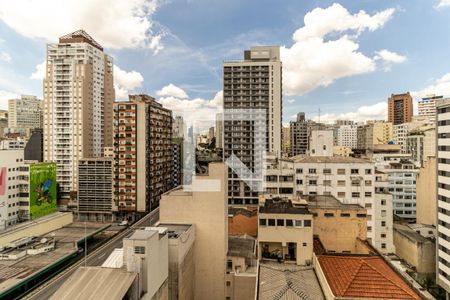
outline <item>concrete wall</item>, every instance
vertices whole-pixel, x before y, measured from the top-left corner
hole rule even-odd
[[[367,236],[367,217],[357,217],[357,213],[365,214],[365,210],[349,210],[317,208],[309,207],[310,211],[317,214],[314,218],[314,224],[313,228],[314,235],[318,235],[322,243],[327,251],[334,251],[338,253],[345,251],[349,251],[352,253],[359,253],[358,248],[358,238],[361,240],[366,240]],[[341,217],[341,213],[349,213],[351,217]],[[333,213],[334,217],[326,217],[325,214]]]
[[[5,245],[15,240],[28,236],[39,236],[63,227],[69,224],[73,223],[73,217],[72,213],[62,213],[58,212],[36,220],[23,223],[9,230],[2,232],[0,236],[0,246]]]
[[[420,170],[416,178],[416,222],[422,224],[432,225],[436,226],[437,202],[436,198],[437,198],[436,190],[435,186],[437,181],[436,164],[436,158],[431,156],[428,160]]]
[[[432,274],[436,272],[436,244],[430,239],[424,239],[424,241],[418,241],[410,238],[401,232],[394,228],[394,243],[397,255],[406,261],[412,266],[416,267],[417,271],[420,275]]]
[[[227,217],[228,213],[226,197],[227,197],[227,169],[224,163],[209,163],[209,174],[206,176],[197,176],[196,185],[198,187],[209,188],[209,191],[185,191],[180,187],[163,194],[160,204],[160,223],[187,224],[195,224],[196,238],[194,249],[195,271],[195,299],[225,299],[225,284],[226,262],[228,247],[228,238]],[[215,186],[219,190],[214,190]]]
[[[257,237],[258,233],[257,217],[256,213],[254,216],[250,217],[245,216],[241,214],[237,214],[237,215],[230,217],[228,217],[228,229],[229,235],[242,235],[246,234],[250,235],[254,237]]]
[[[331,300],[335,299],[335,297],[326,279],[325,275],[322,270],[319,262],[316,255],[314,253],[313,255],[313,265],[317,278],[322,289],[322,291],[324,295],[326,300]]]

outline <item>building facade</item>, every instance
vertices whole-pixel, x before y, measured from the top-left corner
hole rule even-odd
[[[418,101],[418,115],[421,116],[426,117],[429,121],[434,123],[436,118],[436,101],[439,101],[443,99],[443,96],[432,95],[428,95],[430,96],[425,97]]]
[[[333,132],[332,130],[312,130],[309,135],[308,154],[311,156],[333,156],[333,149],[334,145]]]
[[[353,149],[357,148],[357,130],[358,126],[356,125],[342,125],[338,127],[337,132],[337,145],[347,147]]]
[[[224,146],[223,156],[226,161],[233,153],[244,163],[246,167],[253,171],[262,169],[261,161],[255,161],[255,152],[266,151],[281,156],[282,87],[282,65],[280,59],[280,47],[258,46],[244,52],[244,60],[236,61],[226,61],[223,65],[223,107],[225,112],[224,121]],[[242,174],[236,174],[230,170],[228,184],[229,184],[228,193],[229,204],[245,204],[256,205],[258,201],[258,192],[253,190],[239,178]],[[234,109],[248,110],[264,110],[266,115],[251,116],[257,119],[227,120],[226,116],[232,114]],[[264,121],[267,133],[262,135],[258,132]],[[252,179],[250,181],[262,182],[262,178]]]
[[[114,102],[114,143],[115,147],[114,188],[114,201],[117,212],[121,218],[134,218],[135,213],[142,214],[150,211],[158,205],[161,194],[172,188],[172,112],[165,108],[152,97],[145,95],[130,95],[127,102]]]
[[[411,122],[413,113],[413,103],[412,98],[409,92],[401,94],[392,94],[388,99],[388,121],[394,125]]]
[[[308,145],[308,128],[307,123],[305,119],[305,113],[301,112],[297,114],[297,121],[290,121],[290,156],[294,156],[307,153]]]
[[[82,29],[59,38],[59,43],[47,45],[46,71],[44,81],[44,100],[43,104],[44,120],[43,124],[44,132],[44,161],[55,161],[58,166],[57,180],[60,187],[59,197],[63,199],[76,198],[78,162],[79,158],[101,157],[104,147],[112,146],[112,106],[115,96],[113,81],[113,62],[111,57],[105,54],[102,47]]]
[[[8,127],[11,129],[22,130],[24,131],[38,128],[42,128],[42,101],[35,96],[22,95],[20,99],[10,99],[8,102]]]
[[[113,171],[114,163],[112,158],[92,158],[88,159],[80,159],[78,167],[78,215],[80,220],[103,221],[113,221]]]
[[[446,297],[450,297],[450,253],[450,223],[450,125],[450,100],[442,100],[436,105],[437,111],[437,187],[437,230],[438,234],[437,239],[437,282],[442,288],[446,290]]]

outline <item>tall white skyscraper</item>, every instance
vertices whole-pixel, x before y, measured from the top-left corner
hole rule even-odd
[[[72,192],[77,190],[77,178],[78,160],[82,158],[101,157],[105,147],[112,147],[112,121],[113,103],[115,96],[113,84],[113,63],[112,58],[104,53],[102,47],[90,36],[83,29],[59,38],[59,43],[47,44],[47,55],[46,72],[44,82],[44,160],[57,162],[57,178],[60,188],[60,198],[70,198]],[[77,194],[72,193],[72,198]]]
[[[436,112],[436,102],[443,99],[443,96],[430,95],[426,97],[425,97],[418,101],[418,115],[420,116],[427,117],[429,121],[435,122]]]
[[[224,93],[223,106],[225,112],[224,121],[224,143],[223,147],[225,160],[233,154],[237,156],[246,166],[251,171],[261,167],[260,162],[256,162],[254,158],[255,152],[255,140],[264,143],[266,151],[281,157],[282,97],[282,64],[280,60],[280,48],[276,46],[258,46],[244,52],[244,60],[236,61],[226,61],[223,65],[223,89]],[[236,205],[256,205],[258,201],[258,192],[254,191],[235,174],[230,169],[228,184],[228,196],[229,204]],[[265,138],[261,139],[254,134],[259,129],[255,120],[227,120],[226,112],[234,109],[247,110],[266,110],[266,131]]]

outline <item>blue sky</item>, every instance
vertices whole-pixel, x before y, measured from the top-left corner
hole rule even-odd
[[[106,52],[114,57],[116,72],[117,98],[124,98],[127,93],[142,92],[155,96],[165,105],[178,112],[189,112],[190,116],[212,116],[220,108],[221,94],[221,65],[223,60],[242,58],[243,50],[252,46],[266,44],[283,46],[282,53],[284,72],[283,122],[288,122],[298,111],[305,111],[308,118],[316,118],[320,107],[323,121],[331,121],[337,118],[349,118],[357,120],[385,118],[386,100],[391,93],[411,91],[416,98],[429,93],[450,95],[450,0],[382,1],[378,0],[338,1],[198,0],[149,1],[143,0],[121,1],[94,0],[40,1],[24,0],[10,1],[2,0],[0,6],[0,108],[5,108],[5,100],[19,94],[33,94],[42,97],[42,72],[35,69],[45,60],[45,44],[57,41],[58,36],[83,28],[106,47]]]

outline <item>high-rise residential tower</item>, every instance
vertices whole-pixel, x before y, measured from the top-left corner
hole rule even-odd
[[[20,99],[10,99],[8,102],[8,127],[11,129],[24,130],[24,131],[38,128],[42,128],[42,101],[33,96],[22,95]]]
[[[436,109],[437,117],[437,177],[437,235],[437,274],[437,278],[436,282],[446,291],[446,297],[450,297],[450,254],[450,224],[450,125],[450,100],[437,101]]]
[[[112,147],[112,106],[115,96],[113,84],[113,63],[112,58],[104,53],[102,46],[83,30],[79,30],[59,38],[59,43],[47,45],[46,71],[44,81],[44,143],[44,160],[57,162],[57,181],[60,187],[59,198],[65,199],[76,198],[77,183],[78,162],[79,158],[101,157],[104,147]]]
[[[216,116],[216,148],[223,148],[223,113],[217,113]]]
[[[392,94],[388,99],[388,121],[394,125],[411,122],[413,113],[413,103],[412,98],[409,92],[401,94]]]
[[[435,122],[436,114],[436,103],[444,98],[443,96],[431,95],[427,95],[427,96],[418,101],[418,115],[421,116],[426,117],[429,121],[434,123]]]
[[[282,87],[282,64],[280,60],[280,48],[276,46],[258,46],[244,52],[244,60],[223,62],[223,85],[224,97],[223,102],[224,114],[224,159],[227,160],[233,153],[252,171],[261,167],[261,162],[255,161],[256,147],[260,147],[262,143],[266,151],[281,157]],[[233,172],[230,170],[228,174],[228,196],[229,204],[245,205],[258,203],[258,192],[253,190]],[[227,120],[227,113],[235,109],[246,110],[265,110],[266,137],[259,137],[257,121],[249,119],[245,120]]]
[[[129,95],[129,101],[114,103],[114,139],[115,153],[114,184],[115,206],[120,218],[134,218],[136,214],[143,214],[156,207],[162,194],[172,188],[172,111],[165,108],[153,98],[147,95]]]
[[[305,112],[301,112],[297,114],[297,121],[290,121],[290,156],[295,156],[301,154],[306,154],[308,147],[308,125],[305,119]]]

